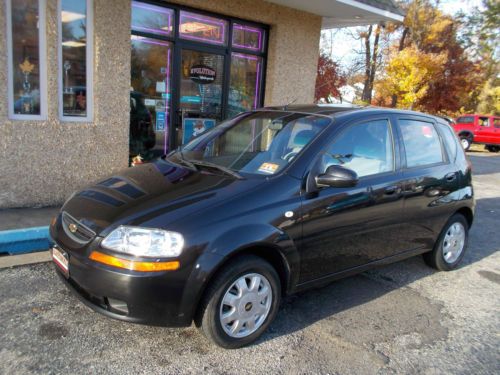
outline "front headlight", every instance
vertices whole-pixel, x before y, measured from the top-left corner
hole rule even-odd
[[[103,247],[112,250],[136,256],[147,257],[176,257],[180,255],[182,251],[184,243],[183,236],[179,233],[157,229],[150,229],[138,227],[124,226],[120,226],[107,235],[100,245]]]

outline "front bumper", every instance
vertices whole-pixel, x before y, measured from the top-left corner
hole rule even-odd
[[[69,278],[65,277],[57,265],[54,265],[59,275],[69,289],[86,305],[95,311],[112,318],[134,323],[172,327],[189,326],[192,321],[192,308],[188,304],[185,312],[182,307],[186,305],[183,295],[189,273],[186,269],[180,269],[176,271],[156,272],[137,272],[117,269],[97,263],[73,253],[69,252]]]

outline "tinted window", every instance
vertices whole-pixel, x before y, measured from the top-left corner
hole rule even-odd
[[[408,168],[438,163],[443,161],[443,155],[440,140],[435,128],[431,123],[413,120],[400,120],[399,122],[403,137],[406,156],[406,164]]]
[[[457,139],[454,133],[450,127],[445,125],[439,124],[444,141],[444,142],[449,153],[450,157],[451,160],[455,160],[457,153]]]
[[[474,117],[472,116],[462,116],[464,117],[459,117],[456,122],[459,123],[473,123],[474,121]]]
[[[227,28],[228,24],[225,20],[204,15],[185,11],[180,11],[180,17],[179,34],[181,38],[193,40],[212,44],[223,45],[227,45]]]
[[[375,120],[364,123],[353,125],[341,134],[328,149],[324,156],[324,168],[333,165],[340,165],[355,171],[360,177],[392,171],[394,167],[393,145],[391,131],[389,124],[387,120]]]
[[[12,48],[10,57],[12,66],[11,77],[13,84],[13,103],[13,114],[32,115],[41,115],[40,102],[40,65],[39,32],[38,28],[39,24],[39,2],[36,0],[17,0],[11,2],[11,26]]]
[[[87,17],[87,3],[84,1],[68,0],[61,0],[61,47],[62,67],[61,71],[62,77],[62,116],[67,116],[86,117],[89,103],[86,96],[91,93],[87,91],[88,82],[87,71],[87,42],[88,38]]]
[[[496,128],[500,128],[500,118],[494,118],[494,125]]]
[[[229,118],[243,111],[257,108],[260,102],[259,95],[259,89],[261,80],[262,66],[262,57],[238,53],[232,53],[231,58],[229,103]]]
[[[136,1],[132,1],[131,14],[131,28],[133,30],[169,36],[173,34],[173,25],[174,11],[171,9],[141,2]]]
[[[256,51],[261,51],[263,47],[264,31],[265,30],[236,23],[233,26],[233,32],[232,43],[233,47],[234,47]]]
[[[478,120],[478,122],[480,126],[484,126],[488,127],[490,125],[489,122],[489,118],[487,117],[480,117]]]

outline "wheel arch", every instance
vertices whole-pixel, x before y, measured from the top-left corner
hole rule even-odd
[[[459,138],[464,137],[465,137],[471,140],[471,142],[474,138],[474,134],[471,131],[467,130],[463,130],[458,133]]]
[[[455,214],[460,214],[464,216],[465,217],[470,228],[473,222],[473,212],[471,208],[467,207],[462,207],[455,212]]]
[[[253,243],[242,247],[226,255],[216,266],[207,278],[200,289],[193,307],[193,318],[196,320],[200,313],[200,304],[209,286],[222,270],[231,262],[240,257],[247,255],[257,256],[271,264],[278,274],[281,286],[281,294],[285,295],[291,292],[294,284],[293,277],[292,278],[293,272],[289,262],[279,247],[275,245],[266,243]]]

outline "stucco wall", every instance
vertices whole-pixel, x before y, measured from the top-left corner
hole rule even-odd
[[[71,192],[89,182],[127,166],[128,160],[130,66],[130,7],[127,0],[94,0],[94,123],[60,122],[58,118],[57,17],[57,0],[47,0],[46,20],[48,115],[47,121],[30,121],[8,120],[7,105],[7,50],[5,1],[0,1],[0,102],[0,207],[40,206],[61,204]]]
[[[130,63],[130,0],[94,0],[94,121],[90,123],[60,122],[58,118],[57,65],[57,0],[47,0],[47,63],[48,119],[44,121],[27,121],[9,120],[7,112],[7,54],[5,1],[0,0],[0,82],[5,83],[0,86],[0,208],[11,207],[59,205],[74,190],[128,165]],[[269,41],[265,97],[265,105],[276,105],[294,101],[298,103],[312,102],[313,98],[321,23],[321,17],[258,0],[180,0],[173,2],[226,15],[264,23],[271,26]]]

